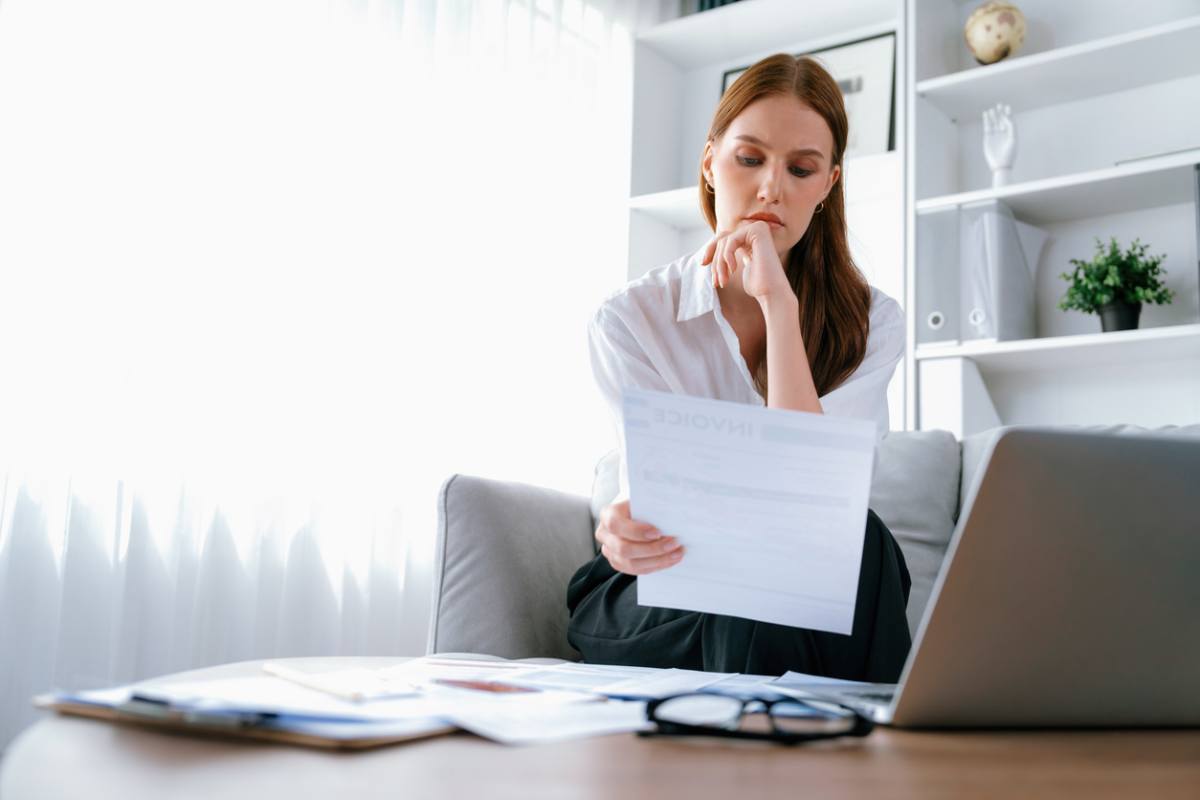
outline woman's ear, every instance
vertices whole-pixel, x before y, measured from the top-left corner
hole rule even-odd
[[[713,143],[711,139],[706,142],[702,160],[702,174],[705,180],[711,185],[713,182],[711,167],[712,159],[714,154]]]
[[[827,187],[827,193],[831,190],[840,178],[841,170],[840,165],[835,165],[831,171],[829,183]]]

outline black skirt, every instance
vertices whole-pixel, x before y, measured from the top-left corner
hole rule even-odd
[[[577,571],[568,586],[567,603],[571,615],[567,640],[582,654],[584,662],[776,675],[792,670],[821,676],[875,682],[897,682],[912,642],[905,613],[911,582],[903,554],[887,527],[874,512],[869,510],[852,629],[849,636],[713,614],[636,605],[636,576],[616,572],[601,553]]]

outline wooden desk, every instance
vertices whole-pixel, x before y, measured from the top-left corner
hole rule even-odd
[[[13,743],[0,767],[0,799],[17,800],[69,797],[251,799],[319,797],[398,798],[465,796],[540,798],[706,798],[740,800],[753,797],[874,798],[1003,797],[1200,798],[1200,731],[910,732],[880,728],[864,739],[821,742],[796,748],[716,739],[643,739],[626,734],[534,747],[508,748],[464,733],[358,753],[331,753],[281,745],[194,738],[69,717],[50,717],[36,724]],[[186,673],[187,678],[223,677],[257,672],[260,661]],[[389,664],[399,659],[303,659],[303,667]]]

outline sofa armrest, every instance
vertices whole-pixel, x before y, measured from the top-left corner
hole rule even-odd
[[[593,530],[588,498],[543,488],[455,474],[443,483],[438,497],[438,520],[432,595],[432,618],[427,649],[429,653],[453,651],[483,653],[507,658],[552,657],[577,660],[580,656],[567,642],[566,586],[576,570],[593,557]]]

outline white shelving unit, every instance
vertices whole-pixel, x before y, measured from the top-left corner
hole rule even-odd
[[[1190,76],[1195,73],[1196,54],[1200,51],[1200,15],[1030,55],[1020,51],[1017,57],[990,65],[985,69],[971,69],[920,81],[916,86],[916,94],[936,107],[946,116],[957,119],[974,119],[991,104],[985,99],[991,96],[1020,96],[1022,108],[1030,109],[1059,104]],[[1131,64],[1141,65],[1136,69],[1128,69]]]
[[[744,0],[733,4],[671,20],[638,34],[634,51],[633,119],[629,211],[629,279],[634,279],[697,248],[712,235],[700,212],[699,165],[712,116],[719,102],[723,73],[779,52],[804,53],[888,33],[896,33],[896,150],[849,159],[843,171],[852,254],[872,284],[904,304],[904,200],[903,141],[905,121],[901,88],[905,85],[904,68],[903,0],[848,0],[836,3],[800,4],[792,0]],[[904,425],[904,371],[899,369],[889,392],[893,428]]]
[[[990,200],[1001,200],[1023,221],[1037,224],[1069,221],[1129,212],[1152,207],[1176,205],[1191,202],[1195,191],[1195,171],[1200,159],[1200,148],[1183,153],[1145,160],[1137,163],[1100,169],[1087,172],[926,199],[916,202],[917,215],[941,211]]]
[[[963,43],[962,27],[979,0],[912,0],[907,4],[908,76],[906,294],[909,317],[909,427],[950,429],[960,436],[997,424],[1180,424],[1200,422],[1200,271],[1197,267],[1197,192],[1200,156],[1200,0],[1143,0],[1134,6],[1116,0],[1064,3],[1053,0],[1018,0],[1029,25],[1025,45],[1016,55],[994,65],[976,65]],[[1008,207],[1014,218],[1049,234],[1034,276],[1035,338],[1016,341],[970,341],[970,326],[961,323],[963,273],[975,267],[958,245],[964,210],[989,201]],[[1067,285],[1058,274],[1071,271],[1070,258],[1091,259],[1095,240],[1113,236],[1126,246],[1136,237],[1166,256],[1167,284],[1177,295],[1172,305],[1143,307],[1140,330],[1101,334],[1098,317],[1056,309]],[[982,147],[981,112],[999,102],[1011,106],[1019,142],[1010,185],[993,189]],[[927,324],[931,311],[944,309],[952,323],[936,329]]]
[[[1200,358],[1200,324],[1193,324],[1104,333],[1084,334],[1002,342],[978,341],[952,347],[926,346],[916,348],[917,362],[936,359],[971,358],[983,375],[1043,371],[1052,371],[1109,366],[1129,366],[1149,361],[1186,361]]]

